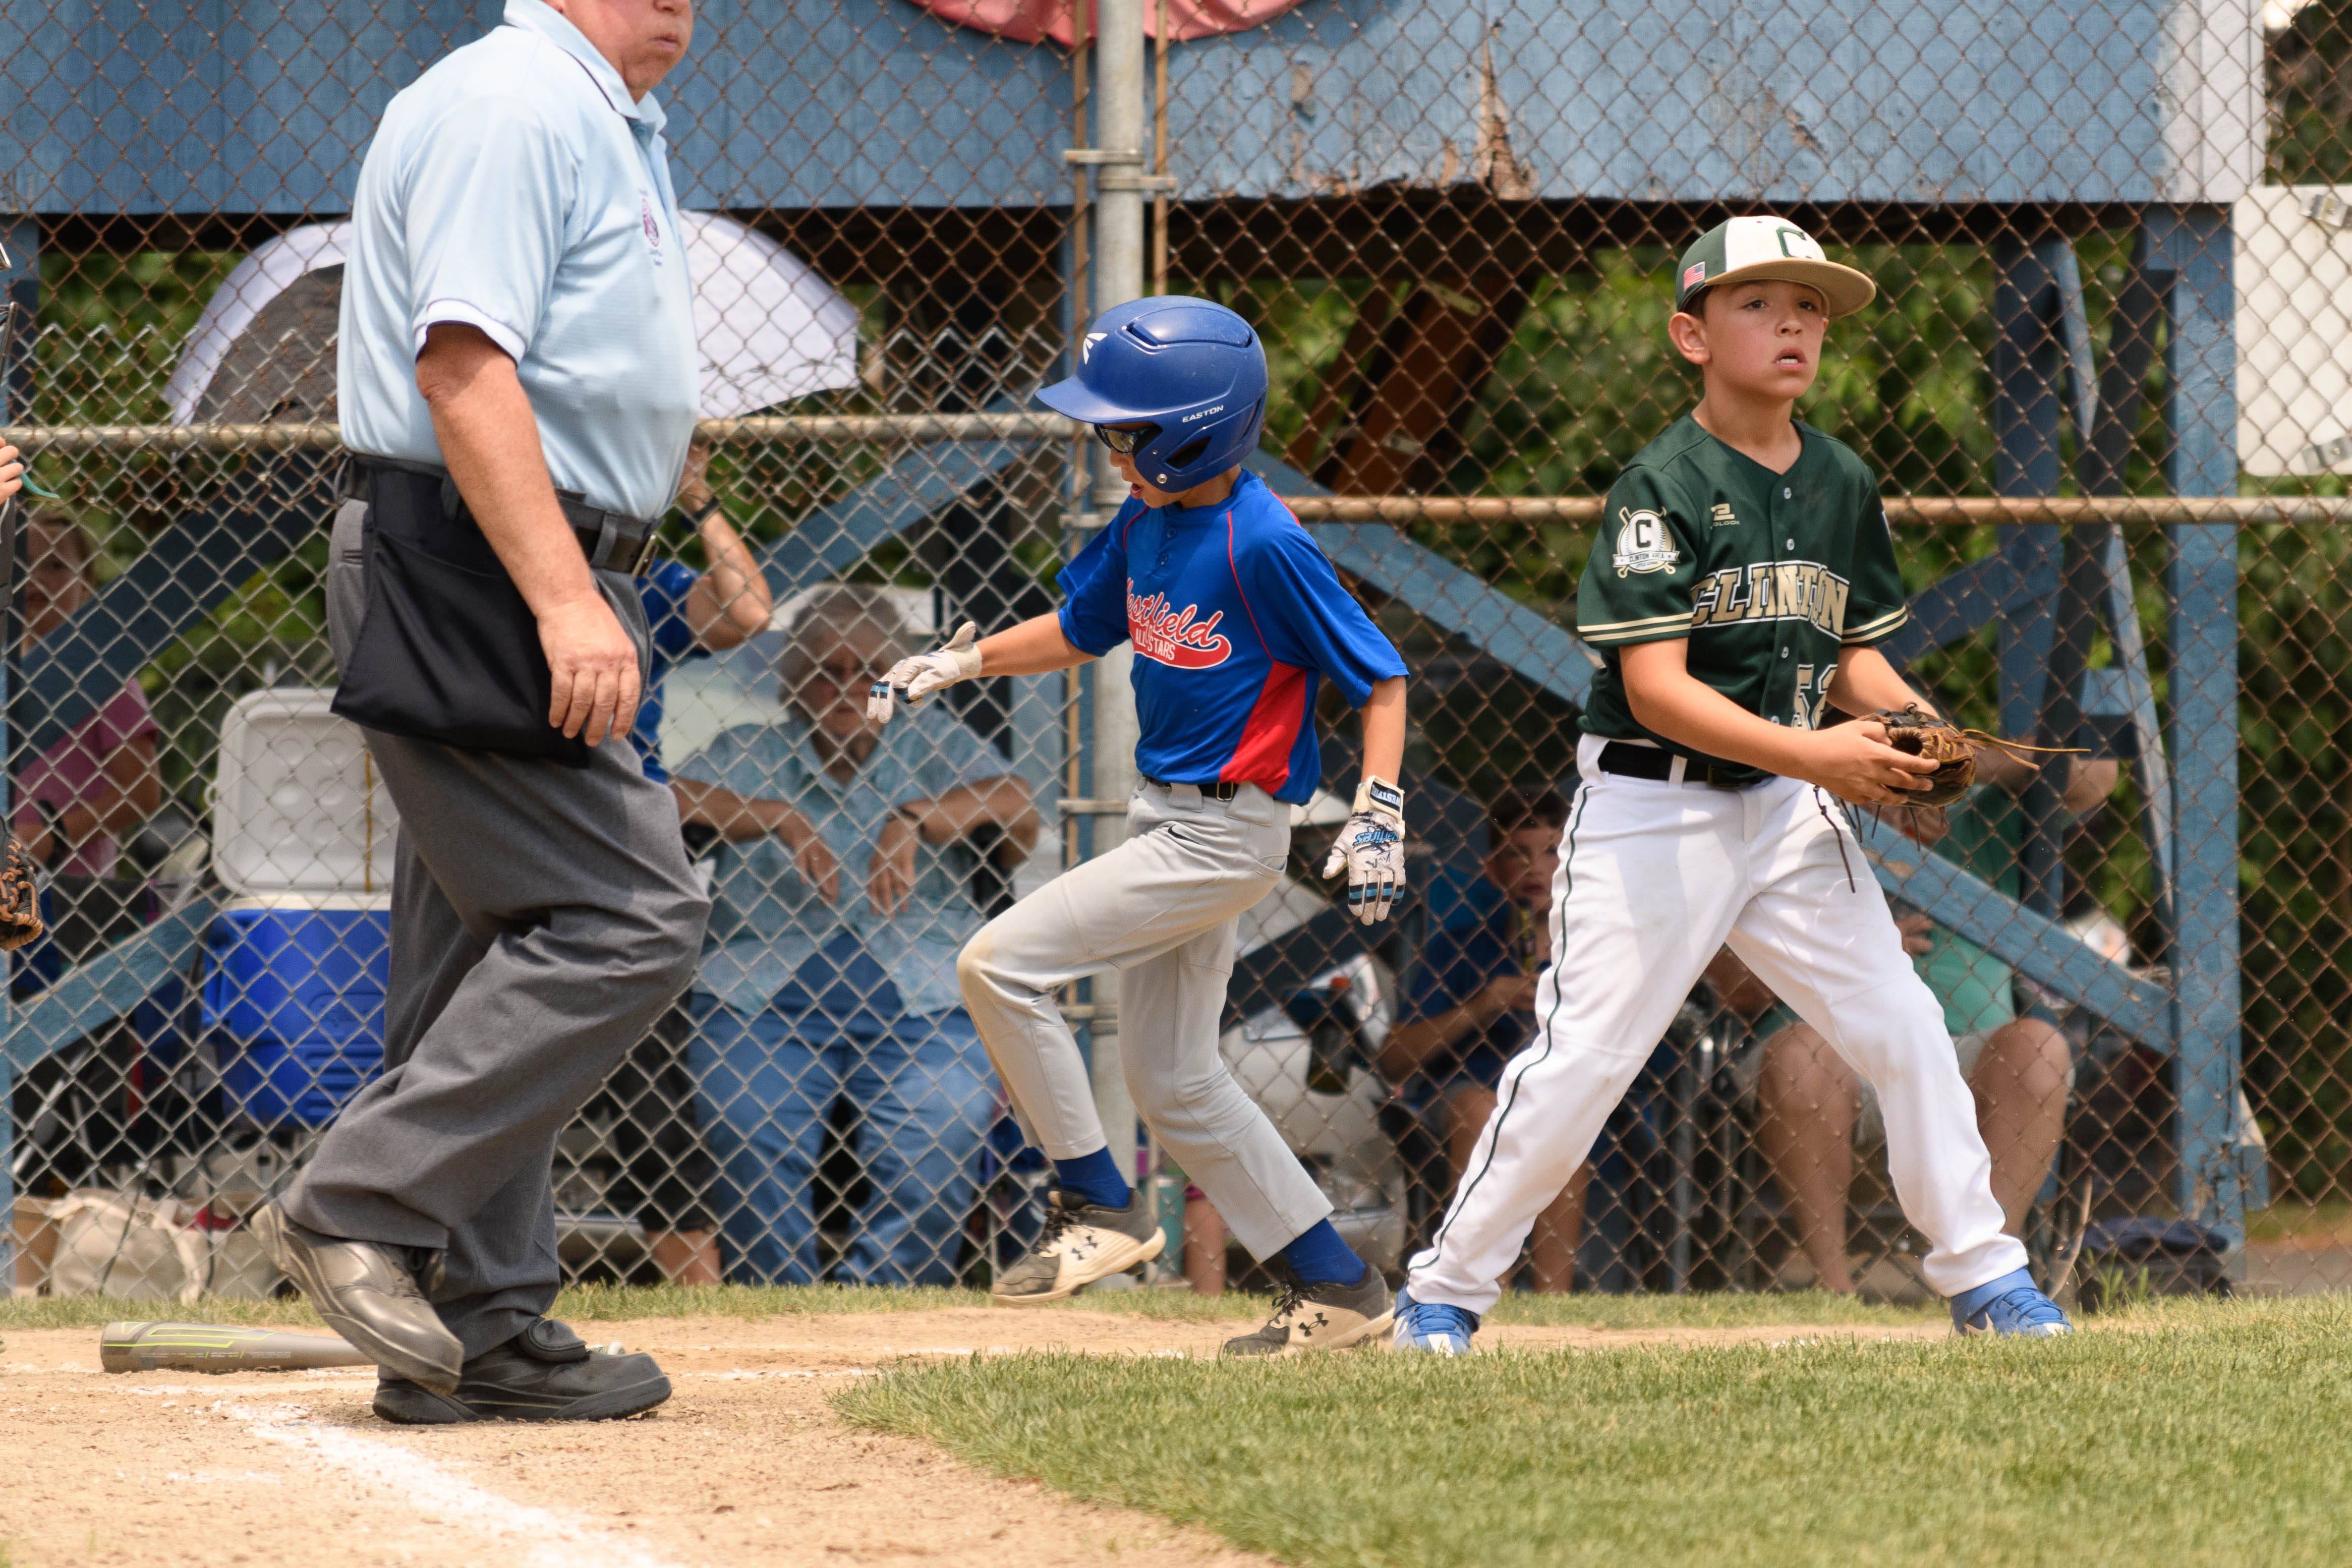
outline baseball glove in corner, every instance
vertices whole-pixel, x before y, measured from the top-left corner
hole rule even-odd
[[[1925,790],[1907,792],[1902,804],[1914,808],[1936,808],[1954,803],[1965,794],[1975,780],[1977,747],[1992,747],[2028,767],[2039,768],[2027,753],[2044,755],[2079,754],[2083,748],[2032,746],[2002,739],[1981,731],[1960,728],[1911,703],[1898,710],[1886,708],[1863,716],[1883,726],[1888,746],[1909,755],[1926,757],[1938,764]]]
[[[1958,801],[1975,781],[1975,747],[1968,733],[1911,703],[1899,710],[1881,710],[1864,716],[1883,726],[1887,745],[1907,755],[1923,757],[1937,763],[1936,771],[1927,777],[1927,789],[1904,795],[1904,805],[1929,809]]]
[[[38,891],[34,862],[24,843],[10,835],[4,860],[0,860],[0,951],[13,950],[35,941],[44,935],[46,927],[39,912]]]

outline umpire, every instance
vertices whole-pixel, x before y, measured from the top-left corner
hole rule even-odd
[[[560,1285],[550,1172],[555,1135],[690,979],[709,909],[686,861],[671,793],[645,779],[628,737],[649,659],[648,630],[633,583],[681,473],[697,411],[698,367],[690,295],[653,86],[683,57],[693,29],[690,0],[507,0],[503,26],[444,58],[392,100],[360,173],[340,325],[339,407],[352,462],[332,533],[328,616],[341,676],[335,709],[358,722],[400,813],[384,1073],[345,1108],[294,1186],[256,1222],[277,1260],[331,1325],[380,1364],[376,1414],[398,1423],[610,1418],[651,1408],[671,1391],[651,1357],[595,1353],[547,1313]]]

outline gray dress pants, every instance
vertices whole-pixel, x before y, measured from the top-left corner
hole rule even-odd
[[[399,811],[383,1074],[342,1109],[284,1202],[295,1221],[328,1235],[443,1251],[441,1274],[431,1299],[470,1357],[506,1342],[551,1306],[560,1282],[550,1173],[555,1136],[688,982],[694,970],[709,905],[688,866],[671,791],[644,777],[635,748],[620,735],[596,748],[588,770],[367,732],[367,747]],[[339,659],[348,652],[365,603],[360,532],[365,506],[349,501],[336,517],[328,585],[330,632]],[[598,572],[598,584],[646,658],[649,643],[642,606],[627,576]]]

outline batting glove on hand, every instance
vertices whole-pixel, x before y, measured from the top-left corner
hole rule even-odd
[[[900,660],[870,687],[867,707],[868,721],[882,725],[894,716],[896,701],[903,700],[911,711],[930,692],[982,674],[982,655],[973,647],[977,626],[969,622],[961,626],[951,640],[941,649]]]
[[[1335,842],[1321,872],[1326,878],[1337,875],[1344,865],[1348,877],[1348,904],[1362,922],[1370,924],[1385,919],[1405,889],[1402,798],[1400,787],[1370,775],[1360,785],[1350,816]]]

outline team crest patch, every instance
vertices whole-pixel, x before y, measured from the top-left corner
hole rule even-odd
[[[1646,508],[1629,512],[1620,508],[1621,527],[1613,554],[1613,564],[1620,578],[1637,573],[1649,573],[1671,569],[1678,563],[1679,554],[1672,532],[1659,513]]]
[[[1232,654],[1232,642],[1215,630],[1223,617],[1222,610],[1201,621],[1197,604],[1177,610],[1171,607],[1164,593],[1138,597],[1130,585],[1127,601],[1129,639],[1136,655],[1170,667],[1203,670],[1222,664]]]

